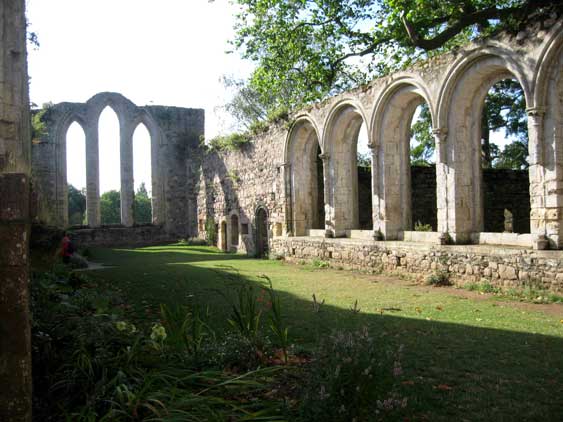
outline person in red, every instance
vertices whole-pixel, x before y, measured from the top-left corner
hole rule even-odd
[[[61,244],[61,254],[63,261],[63,263],[68,264],[74,252],[74,249],[71,241],[69,236],[67,232],[65,232]]]

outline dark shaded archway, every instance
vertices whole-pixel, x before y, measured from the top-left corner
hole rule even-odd
[[[256,234],[256,256],[262,258],[267,257],[268,253],[268,218],[266,210],[262,207],[259,207],[256,212],[255,218]]]

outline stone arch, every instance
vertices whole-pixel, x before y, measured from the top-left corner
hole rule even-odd
[[[528,109],[529,116],[528,125],[530,137],[529,147],[530,151],[531,232],[537,236],[546,236],[552,247],[563,248],[563,193],[563,158],[561,152],[563,148],[563,37],[562,24],[558,24],[555,32],[542,52],[535,77],[534,107]]]
[[[386,239],[397,239],[402,231],[412,230],[411,178],[410,157],[410,129],[413,116],[417,107],[423,103],[427,103],[434,119],[434,105],[424,83],[411,75],[404,75],[395,80],[384,89],[376,101],[372,117],[372,172],[374,229],[380,231]]]
[[[509,78],[517,79],[523,90],[528,105],[531,98],[530,83],[526,76],[525,68],[506,51],[497,47],[489,47],[474,52],[456,62],[448,73],[440,93],[437,116],[439,137],[438,141],[445,144],[439,147],[437,156],[438,208],[438,231],[448,232],[457,243],[471,243],[472,233],[482,232],[484,225],[483,177],[481,166],[481,118],[485,98],[489,90],[496,82]]]
[[[267,209],[264,205],[259,205],[255,210],[254,216],[255,226],[255,240],[256,256],[262,258],[267,256],[269,248],[269,239],[268,226],[269,214]]]
[[[227,222],[227,239],[228,249],[232,251],[237,251],[239,247],[240,243],[240,220],[239,215],[237,211],[234,211],[229,214]]]
[[[164,181],[163,173],[160,166],[159,147],[162,145],[164,136],[160,128],[152,116],[146,109],[142,109],[131,121],[131,132],[130,136],[132,137],[136,129],[140,124],[144,125],[148,132],[150,137],[151,163],[151,189],[152,195],[151,199],[152,207],[152,224],[158,225],[164,223],[165,210],[164,206],[165,202],[164,198],[165,194]]]
[[[318,131],[313,121],[306,116],[301,116],[296,119],[288,133],[286,144],[285,154],[288,171],[288,198],[290,198],[290,204],[289,208],[291,233],[296,236],[308,235],[310,229],[324,229],[324,198],[323,165],[319,163],[322,152]]]
[[[357,156],[357,140],[362,124],[366,125],[368,136],[368,144],[371,144],[369,122],[366,118],[366,114],[360,104],[353,100],[345,99],[335,103],[329,112],[324,127],[322,144],[329,176],[325,181],[325,201],[327,205],[325,209],[325,219],[328,224],[327,230],[337,237],[345,236],[349,230],[359,229],[359,210]]]
[[[58,169],[55,182],[56,214],[60,220],[60,224],[64,227],[68,226],[69,222],[68,217],[68,189],[67,158],[67,134],[70,127],[74,122],[80,126],[86,138],[86,123],[82,115],[76,111],[70,111],[65,114],[54,128],[55,157],[56,161],[55,167]]]

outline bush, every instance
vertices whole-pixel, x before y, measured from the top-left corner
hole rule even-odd
[[[429,224],[423,224],[419,221],[417,221],[414,226],[414,231],[431,232],[432,230],[432,226]]]
[[[401,348],[395,353],[384,349],[377,344],[366,328],[355,332],[333,334],[320,343],[308,372],[309,381],[304,388],[301,404],[299,408],[299,415],[303,421],[371,421],[386,420],[392,414],[406,407],[407,399],[401,396],[399,388],[402,374],[401,361]]]
[[[438,287],[447,286],[451,286],[452,284],[449,273],[445,270],[440,270],[435,273],[435,274],[428,276],[426,280],[426,284]]]

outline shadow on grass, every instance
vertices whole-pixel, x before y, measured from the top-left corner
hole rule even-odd
[[[396,348],[404,344],[405,389],[414,420],[475,421],[527,420],[532,421],[557,421],[563,414],[563,338],[544,335],[478,327],[453,323],[361,312],[357,313],[336,306],[322,305],[317,313],[312,302],[285,291],[278,290],[292,342],[305,348],[311,348],[321,339],[335,330],[348,330],[367,326],[383,347]],[[244,259],[240,256],[221,253],[210,253],[206,248],[185,250],[162,248],[152,254],[147,249],[98,251],[100,257],[107,253],[112,257],[110,263],[123,266],[93,275],[102,284],[107,281],[113,286],[117,285],[133,306],[133,312],[141,319],[158,318],[155,310],[159,303],[176,304],[195,304],[208,306],[212,313],[211,325],[218,331],[225,330],[231,309],[229,301],[235,297],[238,284],[247,283],[259,289],[265,286],[259,278],[240,275],[233,278],[234,270],[226,266],[205,267],[205,261]],[[166,265],[171,263],[183,263],[184,265]],[[148,315],[145,308],[153,309]]]

